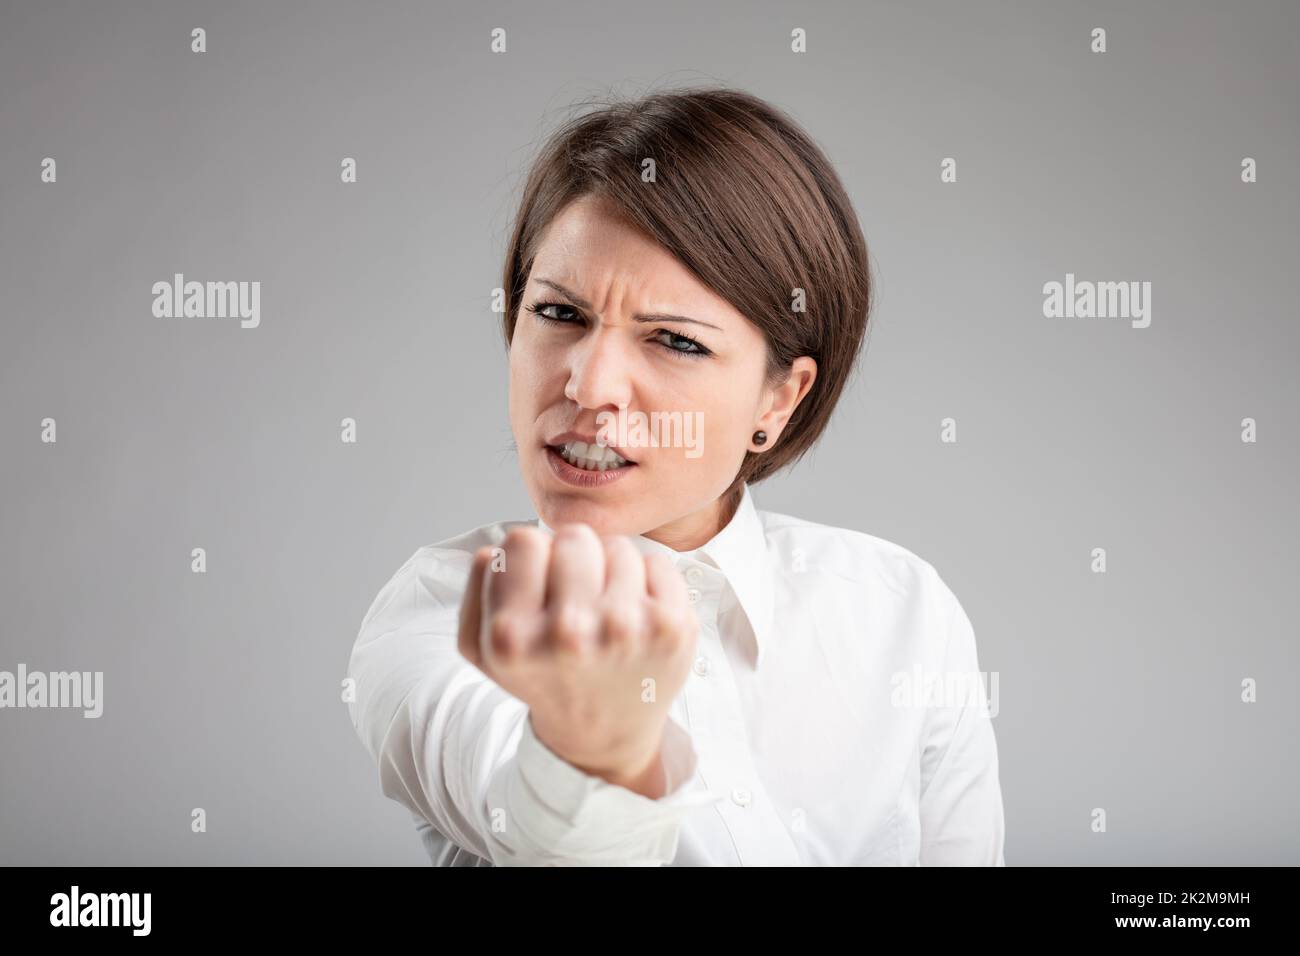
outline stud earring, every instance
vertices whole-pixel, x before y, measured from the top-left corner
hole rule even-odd
[[[759,430],[761,431],[756,431],[752,437],[753,444],[763,445],[767,439],[766,432]]]

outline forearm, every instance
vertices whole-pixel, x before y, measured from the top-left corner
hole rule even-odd
[[[358,731],[379,765],[382,791],[429,821],[457,844],[500,865],[658,865],[672,861],[681,819],[694,808],[718,799],[709,794],[690,793],[685,786],[694,772],[695,754],[686,733],[670,721],[665,727],[663,744],[646,767],[622,777],[611,771],[611,779],[588,773],[560,758],[534,735],[526,705],[503,691],[450,650],[431,653],[439,645],[450,648],[450,638],[393,633],[367,651],[354,652],[352,670],[359,692],[353,715]]]

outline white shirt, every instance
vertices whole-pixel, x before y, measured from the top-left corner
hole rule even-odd
[[[473,554],[480,546],[499,544],[512,525],[526,523],[551,531],[541,520],[497,522],[418,550],[381,590],[364,618],[348,667],[356,689],[350,712],[358,733],[379,766],[382,792],[412,810],[426,848],[436,865],[1003,865],[1004,824],[996,745],[971,622],[933,566],[900,546],[874,536],[756,509],[749,487],[729,524],[699,550],[680,553],[641,535],[633,539],[641,551],[663,550],[683,573],[700,625],[696,661],[671,707],[663,750],[671,791],[656,801],[578,770],[550,751],[533,733],[526,704],[506,692],[458,654],[457,617]]]

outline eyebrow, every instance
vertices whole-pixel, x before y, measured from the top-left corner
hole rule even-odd
[[[650,313],[648,314],[638,314],[633,317],[634,321],[641,323],[650,323],[666,321],[702,325],[716,330],[725,335],[724,330],[717,326],[700,320],[678,315],[665,313]],[[592,310],[591,304],[586,300],[561,284],[545,278],[533,278],[535,282],[549,287],[559,292],[571,300],[574,304],[583,309]]]

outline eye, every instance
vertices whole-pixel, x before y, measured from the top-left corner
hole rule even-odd
[[[706,357],[712,354],[706,347],[696,340],[688,336],[662,329],[656,332],[667,337],[667,341],[661,340],[668,349],[676,355],[690,357]]]
[[[566,310],[576,314],[575,310],[568,306],[561,303],[549,302],[538,302],[527,306],[528,311],[532,312],[542,321],[563,324],[570,324],[573,319],[558,318],[554,316],[544,314],[545,310],[550,309]]]
[[[691,337],[665,329],[658,329],[655,335],[664,337],[656,340],[675,357],[688,358],[705,358],[713,354],[706,346]],[[555,324],[580,324],[582,319],[574,308],[562,303],[539,301],[526,306],[527,311],[533,313],[540,321]],[[547,314],[551,309],[569,313],[570,317]]]

